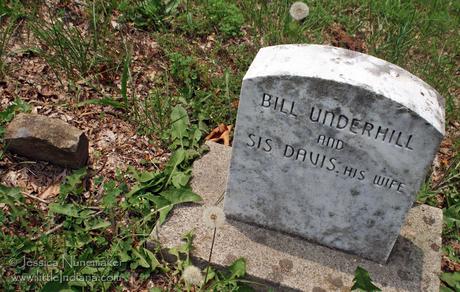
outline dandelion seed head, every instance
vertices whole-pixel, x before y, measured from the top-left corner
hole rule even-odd
[[[206,225],[207,226],[211,228],[217,228],[222,227],[225,221],[225,215],[222,209],[216,206],[212,206],[207,208],[206,208],[203,213],[203,220]]]
[[[299,21],[307,17],[309,13],[309,7],[305,3],[298,1],[292,4],[289,11],[291,17],[298,21]]]
[[[191,265],[184,269],[183,274],[182,276],[186,284],[193,285],[197,285],[201,284],[203,280],[203,276],[200,269],[198,267]]]

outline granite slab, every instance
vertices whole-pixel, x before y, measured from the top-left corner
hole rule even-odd
[[[442,224],[442,210],[424,205],[419,205],[411,208],[398,237],[394,248],[386,264],[381,264],[310,242],[302,238],[233,220],[227,220],[226,224],[217,231],[215,247],[213,253],[212,264],[217,267],[226,267],[239,257],[246,257],[248,278],[266,286],[253,286],[260,291],[266,291],[271,286],[276,291],[312,291],[316,292],[333,291],[348,291],[352,285],[353,273],[358,265],[368,270],[376,285],[384,291],[439,291],[440,282],[438,276],[441,270],[441,257],[440,253]],[[159,239],[165,247],[172,247],[181,244],[181,235],[193,229],[195,234],[192,255],[194,263],[205,267],[211,243],[212,232],[201,220],[203,209],[212,205],[222,206],[222,196],[225,190],[232,148],[214,143],[209,143],[210,152],[194,163],[193,170],[192,189],[203,197],[203,203],[183,205],[174,209],[171,215],[159,231]]]

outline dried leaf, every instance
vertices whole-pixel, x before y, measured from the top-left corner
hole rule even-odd
[[[218,135],[220,130],[219,131],[219,127],[217,127],[213,129],[210,134],[208,134],[205,138],[205,140],[209,140],[213,138]]]
[[[222,140],[224,145],[230,146],[230,134],[233,126],[232,125],[228,125],[228,126],[222,123],[212,130],[210,134],[206,136],[205,140],[220,143]]]
[[[229,146],[230,146],[230,134],[232,127],[232,125],[230,125],[227,127],[227,131],[224,132],[221,136],[222,140],[223,138],[224,145]]]
[[[46,199],[54,197],[58,195],[59,193],[60,188],[60,184],[58,182],[47,187],[39,196],[42,199]]]

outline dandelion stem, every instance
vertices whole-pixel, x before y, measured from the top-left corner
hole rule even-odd
[[[211,259],[214,245],[216,233],[217,228],[215,227],[214,229],[212,241],[210,252],[208,260],[208,264],[206,270],[204,281],[204,284],[202,285],[206,285],[207,278],[211,262]]]

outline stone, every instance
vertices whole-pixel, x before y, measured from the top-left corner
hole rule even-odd
[[[47,161],[57,165],[72,168],[80,168],[84,166],[88,159],[88,140],[84,132],[59,119],[55,119],[36,114],[29,114],[21,113],[14,118],[7,127],[4,138],[6,146],[9,151],[26,157],[30,159],[37,160]]]
[[[368,55],[334,47],[317,45],[283,45],[260,49],[243,80],[237,117],[228,184],[224,204],[224,211],[228,217],[303,237],[320,244],[339,249],[382,263],[387,260],[409,209],[413,204],[444,134],[444,111],[443,98],[432,88],[423,81],[397,66]]]
[[[361,257],[312,243],[300,237],[265,229],[255,225],[229,219],[217,232],[211,263],[216,268],[228,267],[236,258],[243,257],[247,260],[247,279],[270,286],[276,291],[350,291],[356,266],[360,266],[366,269],[377,286],[385,292],[420,291],[439,291],[441,266],[441,254],[442,210],[425,205],[418,205],[410,209],[390,257],[385,265],[379,264]],[[158,237],[165,248],[181,245],[181,235],[193,229],[194,238],[191,256],[195,264],[206,267],[213,234],[213,230],[206,226],[202,219],[203,210],[207,207],[217,205],[222,207],[222,198],[225,191],[231,154],[231,147],[209,142],[210,151],[193,165],[191,186],[194,191],[203,197],[203,204],[186,204],[175,208],[171,215],[159,230]],[[266,286],[253,285],[261,291],[268,291]]]

